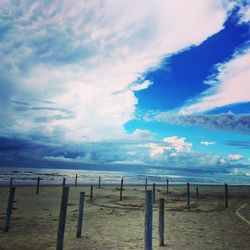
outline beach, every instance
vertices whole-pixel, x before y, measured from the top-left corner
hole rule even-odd
[[[190,189],[191,198],[189,207],[186,200],[186,185],[169,185],[169,193],[167,193],[166,185],[156,185],[156,201],[153,206],[153,249],[249,249],[250,243],[250,194],[250,186],[228,186],[229,195],[228,208],[225,208],[224,193],[224,186],[200,185],[198,197],[196,197],[196,186],[191,184]],[[89,198],[90,186],[70,186],[64,242],[64,249],[112,249],[116,250],[123,249],[144,249],[145,190],[143,185],[125,185],[121,202],[120,197],[119,184],[116,185],[94,186],[93,200]],[[17,186],[15,196],[9,232],[0,231],[0,249],[12,250],[19,249],[55,249],[56,245],[58,222],[61,200],[62,186],[41,186],[38,194],[36,194],[36,186]],[[158,236],[158,198],[165,198],[165,245],[160,247]],[[85,192],[84,215],[82,233],[82,237],[77,239],[76,233],[79,199],[80,192]],[[0,187],[0,224],[3,228],[9,191],[9,187]],[[148,189],[153,187],[149,182]]]

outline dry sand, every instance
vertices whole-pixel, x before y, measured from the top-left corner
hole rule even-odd
[[[199,186],[199,197],[195,199],[195,187],[191,186],[191,205],[187,207],[186,202],[185,186],[170,186],[170,193],[166,195],[166,186],[157,186],[157,198],[165,198],[165,214],[166,218],[165,239],[166,246],[158,247],[158,206],[156,202],[153,211],[154,220],[153,224],[153,249],[179,249],[183,250],[190,249],[250,249],[250,225],[246,222],[250,221],[250,187],[229,187],[230,198],[229,203],[229,208],[224,209],[224,186]],[[95,186],[93,200],[89,200],[89,187],[70,187],[64,245],[64,249],[83,249],[87,250],[98,249],[144,249],[144,200],[145,194],[143,186],[124,186],[123,201],[119,202],[119,192],[115,186],[106,186],[99,189]],[[38,196],[35,187],[17,187],[10,231],[6,233],[0,230],[0,249],[7,249],[11,250],[20,249],[55,249],[62,187],[42,187]],[[86,192],[84,216],[83,235],[81,239],[76,239],[76,230],[79,194],[82,190]],[[3,226],[8,194],[8,187],[0,187],[0,225]]]

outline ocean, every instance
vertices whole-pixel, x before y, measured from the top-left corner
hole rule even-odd
[[[108,170],[94,169],[71,169],[49,168],[32,168],[8,167],[0,166],[0,185],[8,185],[11,177],[13,180],[13,185],[35,185],[38,177],[41,179],[41,184],[46,185],[61,185],[63,178],[66,178],[66,183],[69,185],[74,185],[76,173],[78,177],[78,185],[98,184],[99,177],[101,177],[102,184],[115,184],[119,185],[122,176],[124,180],[124,184],[144,184],[147,177],[148,184],[152,183],[161,184],[166,184],[167,178],[171,184],[184,184],[188,182],[192,184],[199,184],[220,185],[226,183],[235,185],[240,184],[250,184],[249,180],[250,178],[244,178],[235,176],[218,174],[215,175],[203,174],[181,172],[175,173],[166,169],[162,170],[158,170],[157,168],[143,167],[136,167],[128,169],[127,167],[108,167]]]

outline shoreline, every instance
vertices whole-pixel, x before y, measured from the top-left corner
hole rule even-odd
[[[186,188],[187,183],[189,183],[191,187],[192,186],[199,187],[222,187],[226,184],[231,187],[250,187],[250,184],[233,184],[227,183],[225,182],[224,184],[198,183],[200,184],[189,182],[181,184],[173,184],[169,183],[169,188],[172,187],[180,187],[185,186]],[[94,187],[98,187],[98,183],[94,183],[78,184],[75,186],[75,184],[66,182],[65,186],[74,187],[86,187],[93,185]],[[28,184],[16,183],[12,184],[13,187],[35,187],[37,186],[36,182]],[[124,183],[123,186],[126,187],[126,186],[130,187],[134,186],[137,187],[144,187],[145,185],[146,184],[136,183],[127,183],[129,184]],[[53,184],[49,183],[50,184],[42,183],[42,185],[40,181],[40,187],[59,187],[63,185],[61,184],[56,184],[58,183]],[[113,187],[120,186],[120,183],[102,183],[101,186]],[[166,186],[167,188],[167,184],[159,183],[155,183],[155,185],[158,186],[162,187]],[[0,187],[6,188],[5,187],[11,186],[8,184],[1,184],[0,182]],[[152,182],[151,182],[146,185],[151,186],[154,184],[154,183]]]

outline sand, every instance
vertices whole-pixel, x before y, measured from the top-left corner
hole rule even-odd
[[[199,186],[199,197],[195,198],[195,187],[191,185],[191,205],[187,206],[186,199],[185,186],[170,186],[168,195],[165,186],[157,186],[156,199],[165,198],[165,246],[158,247],[158,203],[154,203],[153,214],[153,249],[242,249],[250,249],[250,192],[250,187],[243,187],[229,186],[229,207],[225,210],[224,201],[224,186]],[[84,249],[88,250],[97,249],[144,249],[144,202],[145,194],[143,186],[124,186],[123,201],[119,201],[119,191],[116,186],[106,186],[99,189],[94,186],[94,200],[89,200],[89,193],[90,187],[70,187],[69,199],[64,244],[64,249]],[[39,195],[36,194],[36,187],[16,187],[16,192],[10,230],[5,234],[1,228],[0,235],[0,249],[7,249],[11,250],[20,249],[55,249],[62,187],[45,187],[41,186]],[[75,239],[76,231],[79,195],[82,190],[86,192],[83,230],[81,239]],[[8,195],[8,187],[0,187],[0,225],[3,226]]]

